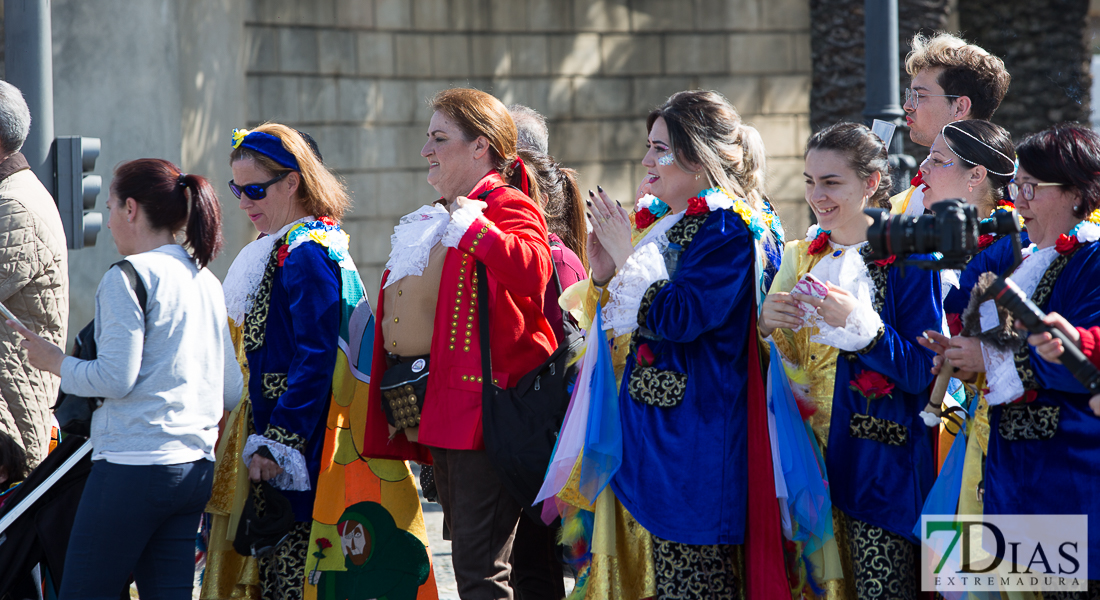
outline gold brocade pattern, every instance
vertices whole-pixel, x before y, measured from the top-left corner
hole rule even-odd
[[[1038,307],[1044,306],[1052,293],[1054,285],[1061,273],[1077,250],[1065,255],[1060,254],[1055,257],[1041,278],[1031,298],[1032,302]],[[1024,344],[1014,353],[1014,361],[1022,383],[1025,390],[1036,390],[1040,387],[1035,378],[1034,370],[1031,364],[1029,346]]]
[[[687,378],[686,374],[668,370],[663,370],[648,366],[638,366],[632,371],[628,386],[628,390],[631,397],[635,401],[653,406],[668,408],[678,406],[683,400],[686,392]]]
[[[276,401],[288,388],[288,373],[262,373],[262,392],[264,399]]]
[[[909,433],[907,428],[902,424],[865,414],[855,414],[850,418],[849,433],[853,438],[866,439],[889,445],[906,446],[909,440]]]
[[[1002,411],[998,429],[1002,438],[1008,441],[1031,441],[1048,440],[1054,437],[1057,431],[1060,415],[1060,407],[1031,404],[1016,404],[1005,407]]]
[[[275,243],[268,260],[263,279],[257,289],[252,309],[245,317],[243,326],[242,339],[243,347],[246,352],[258,351],[264,344],[266,325],[270,307],[270,300],[274,277],[278,264],[278,251],[285,244],[287,237]]]
[[[653,537],[653,547],[657,586],[657,597],[666,600],[691,599],[734,600],[743,597],[733,545],[688,545]]]
[[[808,419],[823,448],[829,436],[838,349],[809,340],[820,331],[816,326],[804,326],[795,332],[787,329],[777,329],[772,337],[785,362],[801,370],[805,375],[805,381],[792,381],[792,387],[796,395],[803,401],[810,400],[817,411]],[[799,279],[811,270],[828,254],[808,255],[806,250],[809,244],[805,241],[792,241],[787,244],[782,262],[769,293],[790,292]]]
[[[597,507],[593,540],[593,558],[590,566],[586,594],[586,600],[637,600],[654,597],[656,593],[656,579],[653,560],[653,537],[633,518],[608,487],[601,495]]]
[[[664,286],[668,284],[668,280],[664,279],[655,282],[645,291],[640,304],[637,321],[640,327],[646,327],[647,319],[649,310],[657,294]]]
[[[708,217],[710,213],[706,213],[699,215],[686,215],[669,229],[666,236],[670,243],[677,244],[681,247],[682,251],[686,251],[692,240],[699,231],[701,227]]]
[[[232,543],[249,489],[248,474],[240,457],[246,439],[254,430],[251,406],[246,385],[241,400],[226,420],[225,429],[217,449],[212,495],[206,508],[211,524],[203,582],[199,596],[201,600],[247,599],[258,600],[260,596],[258,567],[254,558],[241,556],[233,548]],[[249,373],[242,342],[242,327],[230,322],[230,331],[244,379],[248,381]]]
[[[261,574],[262,600],[301,600],[304,595],[307,552],[309,544],[310,522],[296,522],[287,535],[275,548],[273,553],[257,560]]]
[[[858,598],[862,600],[916,600],[918,587],[918,547],[899,535],[889,531],[849,517],[848,522],[848,532]]]
[[[989,408],[983,396],[977,399],[978,404],[973,417],[968,424],[967,441],[961,488],[958,507],[958,514],[984,514],[984,504],[978,492],[983,483],[984,464],[990,432],[990,426],[988,418]],[[979,388],[984,387],[984,376],[976,384]]]

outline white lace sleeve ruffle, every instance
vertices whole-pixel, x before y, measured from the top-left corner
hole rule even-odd
[[[875,311],[870,303],[861,302],[847,317],[844,327],[839,328],[831,326],[822,319],[818,320],[819,333],[811,337],[811,341],[831,346],[843,351],[853,352],[861,350],[867,346],[876,336],[883,323],[879,314]]]
[[[389,271],[385,288],[407,276],[420,276],[428,264],[431,249],[440,241],[449,222],[449,216],[446,209],[437,205],[428,205],[402,217],[391,236],[391,251],[385,268]]]
[[[984,396],[990,407],[1014,401],[1024,395],[1025,391],[1016,367],[1013,353],[992,348],[982,343],[981,347],[986,370],[986,378],[988,391]]]
[[[444,246],[451,248],[458,248],[461,240],[477,218],[482,215],[483,210],[480,206],[467,205],[451,214],[450,219],[444,231],[442,242]]]
[[[246,467],[250,467],[252,457],[261,446],[267,446],[279,465],[284,471],[269,481],[277,489],[292,491],[307,491],[311,488],[309,475],[304,457],[301,452],[285,445],[271,440],[257,434],[253,434],[248,437],[242,453],[242,457]]]
[[[615,337],[626,334],[638,329],[638,314],[644,294],[653,283],[669,277],[664,259],[655,243],[650,243],[637,248],[612,279],[608,286],[610,298],[603,308],[603,329],[613,329]]]

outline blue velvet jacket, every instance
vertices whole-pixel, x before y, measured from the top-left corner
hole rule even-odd
[[[960,284],[958,288],[951,289],[944,301],[944,312],[951,314],[961,314],[969,304],[971,291],[976,284],[979,277],[986,272],[993,272],[1002,275],[1012,264],[1016,258],[1015,251],[1009,238],[1005,236],[995,242],[974,256],[960,274]],[[1028,235],[1024,231],[1021,235],[1021,247],[1027,247],[1029,243]]]
[[[305,457],[310,479],[310,491],[282,491],[293,507],[296,521],[310,521],[319,473],[341,323],[341,277],[339,265],[330,258],[325,247],[314,241],[306,241],[289,253],[283,265],[274,271],[262,346],[246,353],[250,372],[248,385],[256,433],[300,451]]]
[[[933,450],[937,429],[926,427],[919,414],[927,402],[933,377],[931,372],[933,353],[918,345],[915,339],[929,329],[938,331],[943,321],[939,273],[913,268],[906,269],[905,274],[896,266],[882,268],[871,265],[871,269],[883,323],[882,334],[866,348],[856,353],[841,352],[837,362],[831,425],[826,455],[826,463],[833,504],[852,517],[916,541],[911,532],[936,477]],[[868,370],[885,376],[894,387],[891,395],[870,401],[851,387],[851,382]],[[914,255],[915,259],[931,259],[929,255]]]
[[[986,468],[984,508],[988,514],[1088,514],[1089,556],[1100,556],[1100,419],[1093,414],[1087,404],[1090,396],[1064,366],[1045,362],[1029,347],[1017,354],[1017,366],[1026,389],[1036,389],[1037,397],[1030,403],[993,406],[990,410],[990,435]],[[1089,328],[1100,324],[1100,241],[1082,245],[1067,261],[1049,290],[1049,297],[1037,304],[1044,312],[1058,312],[1075,326]],[[1100,580],[1100,560],[1089,560],[1088,580]],[[1047,272],[1048,277],[1057,263],[1057,258]],[[1041,281],[1036,294],[1040,294],[1045,283]],[[1056,410],[1056,420],[1050,418]]]
[[[635,351],[628,357],[619,397],[623,437],[623,463],[611,484],[620,501],[644,528],[663,539],[691,545],[743,544],[746,517],[748,344],[758,342],[751,325],[755,312],[754,240],[742,219],[730,209],[711,212],[680,258],[679,265],[667,283],[658,282],[651,286],[640,311],[639,324],[660,338],[646,342],[655,356],[651,369],[686,375],[686,384],[677,395],[649,379],[647,384],[654,395],[681,400],[675,407],[655,406],[634,399],[629,390],[633,373],[638,369]]]

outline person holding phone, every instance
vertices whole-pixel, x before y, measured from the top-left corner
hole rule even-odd
[[[791,375],[792,389],[819,445],[823,447],[834,514],[834,538],[806,557],[814,586],[825,589],[828,598],[915,598],[917,593],[917,542],[910,530],[934,481],[933,436],[917,415],[927,401],[932,354],[912,341],[925,329],[939,326],[942,319],[939,278],[937,273],[910,268],[904,275],[892,265],[893,258],[875,262],[867,259],[867,228],[870,222],[863,209],[886,207],[890,183],[886,145],[865,126],[842,122],[818,132],[808,142],[805,157],[806,199],[817,219],[804,240],[787,243],[781,268],[763,305],[758,331],[775,343]],[[819,289],[824,283],[826,294],[800,294],[797,288]]]

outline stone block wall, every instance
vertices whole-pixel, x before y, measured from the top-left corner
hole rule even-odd
[[[792,234],[801,236],[807,222],[801,183],[801,150],[808,136],[810,70],[808,4],[805,0],[250,0],[245,12],[247,68],[247,119],[252,126],[266,120],[280,121],[310,132],[319,142],[327,164],[343,176],[356,201],[346,225],[353,238],[353,254],[373,299],[376,295],[393,225],[400,216],[435,198],[435,191],[424,182],[425,164],[419,153],[431,114],[425,102],[436,90],[465,85],[491,92],[504,102],[528,104],[549,118],[551,155],[579,171],[584,189],[600,184],[617,198],[630,199],[644,172],[645,114],[675,91],[694,88],[716,89],[727,96],[747,121],[760,129],[769,152],[769,190]]]

